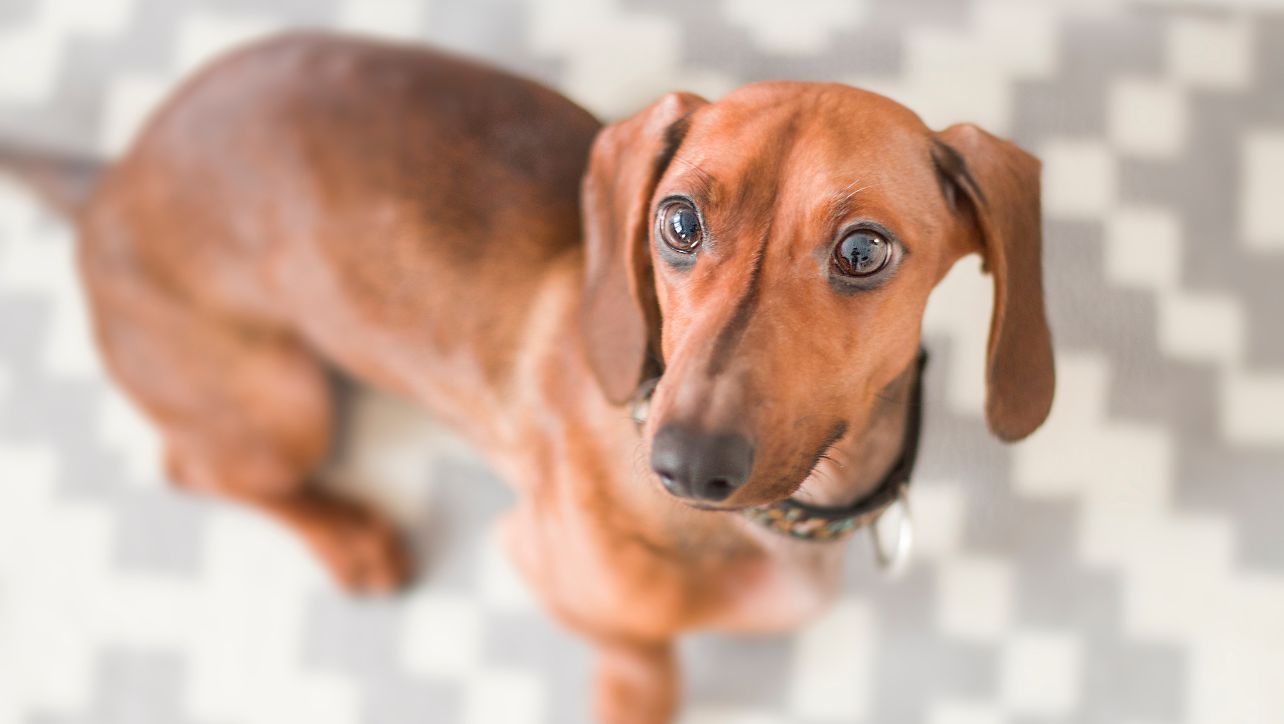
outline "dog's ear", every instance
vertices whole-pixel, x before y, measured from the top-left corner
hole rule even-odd
[[[959,124],[939,132],[932,158],[943,178],[947,198],[958,213],[966,215],[979,236],[985,267],[991,272],[994,284],[994,298],[988,346],[986,416],[991,431],[1005,441],[1015,441],[1029,435],[1046,419],[1053,398],[1055,378],[1050,334],[1045,315],[1041,263],[1040,161],[1023,150],[970,124]]]
[[[580,318],[590,365],[607,398],[617,404],[629,399],[640,382],[653,345],[658,349],[659,317],[648,244],[651,222],[649,204],[657,183],[681,142],[688,114],[707,101],[690,93],[670,93],[634,116],[601,129],[592,146],[588,168],[581,187],[587,274]]]

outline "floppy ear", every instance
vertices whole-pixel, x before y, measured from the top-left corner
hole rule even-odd
[[[959,124],[940,131],[933,157],[939,171],[946,177],[946,196],[957,210],[970,218],[980,237],[985,266],[993,276],[994,301],[988,345],[986,416],[991,431],[1004,441],[1014,441],[1029,435],[1046,419],[1053,398],[1055,378],[1050,334],[1045,315],[1041,267],[1041,221],[1039,179],[1040,161],[1017,146],[969,124]]]
[[[681,141],[686,126],[685,118],[706,100],[692,94],[672,92],[634,116],[604,128],[595,139],[582,186],[582,202],[587,273],[581,311],[581,323],[590,365],[607,398],[617,404],[628,400],[641,381],[649,353],[658,348],[659,311],[655,293],[648,242],[651,223],[649,206],[655,187]]]

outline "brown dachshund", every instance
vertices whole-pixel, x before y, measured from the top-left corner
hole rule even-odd
[[[809,620],[835,591],[843,534],[867,521],[899,493],[916,438],[920,322],[930,292],[960,256],[982,253],[995,287],[986,379],[988,425],[1003,440],[1020,439],[1044,421],[1053,393],[1052,355],[1042,302],[1038,161],[1017,147],[966,124],[933,133],[909,110],[881,96],[837,84],[753,83],[714,103],[684,92],[668,95],[631,118],[603,128],[588,112],[540,85],[439,53],[316,34],[295,34],[257,44],[216,62],[166,102],[125,157],[99,173],[83,162],[12,155],[9,160],[79,221],[80,261],[101,349],[112,374],[164,433],[167,472],[180,486],[252,504],[299,532],[343,585],[358,592],[395,589],[410,571],[395,531],[380,513],[323,491],[312,482],[331,445],[335,418],[327,365],[420,401],[463,431],[515,487],[521,500],[502,525],[508,552],[537,594],[561,620],[599,645],[595,714],[606,722],[662,722],[674,716],[678,688],[673,642],[686,629],[781,630]]]

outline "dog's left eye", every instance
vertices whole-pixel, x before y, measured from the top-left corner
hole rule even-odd
[[[685,200],[673,200],[663,205],[659,212],[660,235],[667,246],[680,253],[693,254],[703,240],[703,232],[698,214],[693,206]]]
[[[869,277],[886,267],[892,256],[891,244],[877,232],[867,229],[858,229],[844,236],[834,248],[833,257],[833,265],[839,273],[849,277]]]

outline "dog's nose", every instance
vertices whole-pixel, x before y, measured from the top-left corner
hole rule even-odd
[[[672,423],[662,427],[656,434],[652,444],[651,465],[666,489],[676,496],[705,501],[721,501],[729,496],[748,479],[752,467],[754,451],[750,442],[742,435],[734,433],[706,433]]]

